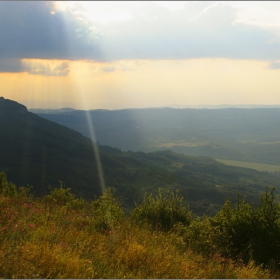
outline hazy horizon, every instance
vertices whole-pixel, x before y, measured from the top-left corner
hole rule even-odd
[[[221,104],[211,105],[207,104],[189,105],[170,105],[154,107],[134,107],[116,108],[112,109],[100,108],[89,108],[86,110],[115,110],[136,109],[146,109],[153,108],[158,109],[162,108],[183,109],[216,109],[237,108],[251,109],[256,108],[280,108],[280,104],[262,105],[264,104],[244,104],[246,105],[238,104]],[[84,109],[79,109],[68,106],[61,107],[56,104],[58,106],[50,107],[30,107],[26,105],[26,102],[18,102],[26,106],[28,110],[51,110],[68,109],[66,108],[77,110],[82,110]]]

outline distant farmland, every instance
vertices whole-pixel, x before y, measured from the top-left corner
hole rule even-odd
[[[217,161],[223,163],[227,165],[248,168],[254,169],[260,171],[276,172],[280,172],[280,165],[273,165],[265,164],[250,162],[241,161],[229,160],[220,159],[216,158]]]

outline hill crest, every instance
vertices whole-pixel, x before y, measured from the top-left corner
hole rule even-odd
[[[6,99],[4,97],[0,97],[0,108],[1,112],[3,112],[7,113],[7,111],[22,113],[24,113],[28,112],[27,109],[27,107],[17,102],[12,100]]]

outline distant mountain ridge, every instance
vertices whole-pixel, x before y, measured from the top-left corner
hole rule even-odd
[[[30,109],[27,111],[37,114],[41,113],[44,114],[48,114],[61,113],[65,113],[74,111],[76,110],[72,108],[68,108],[52,109],[46,109],[36,108],[32,108],[34,109]]]

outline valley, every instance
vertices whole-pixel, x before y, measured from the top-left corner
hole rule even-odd
[[[138,151],[147,152],[163,150],[168,150],[194,156],[207,156],[222,159],[276,165],[280,165],[280,129],[280,108],[239,109],[235,108],[219,109],[184,109],[162,108],[145,108],[147,109],[103,110],[93,110],[88,112],[95,134],[96,140],[101,144],[118,148],[124,151]],[[68,112],[57,112],[53,111],[46,113],[38,113],[39,116],[58,123],[78,131],[84,135],[90,138],[90,131],[85,111],[75,110]]]

